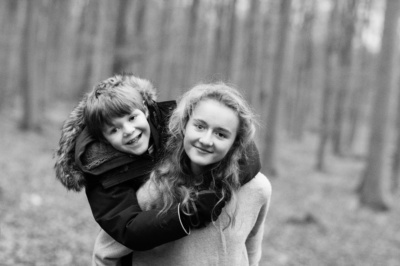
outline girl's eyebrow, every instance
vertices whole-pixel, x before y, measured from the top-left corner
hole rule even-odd
[[[233,133],[229,130],[225,128],[221,127],[217,127],[216,130],[220,131],[226,134],[230,134],[229,135]],[[194,121],[199,123],[203,123],[203,124],[207,125],[207,124],[204,120],[197,118],[193,118]]]

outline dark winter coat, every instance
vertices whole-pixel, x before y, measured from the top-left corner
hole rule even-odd
[[[78,191],[85,187],[86,193],[94,218],[103,229],[117,241],[134,250],[147,250],[163,244],[187,236],[179,220],[178,211],[173,209],[165,216],[157,216],[158,210],[142,212],[138,204],[136,196],[136,190],[147,178],[157,158],[153,158],[147,152],[140,156],[129,155],[117,151],[107,144],[96,141],[90,136],[83,126],[79,109],[84,107],[79,104],[69,119],[64,125],[62,136],[57,154],[56,171],[57,177],[68,189]],[[165,138],[165,132],[168,115],[175,106],[175,102],[171,101],[158,103],[147,101],[150,113],[149,121],[155,154],[160,154]],[[260,171],[260,163],[257,149],[252,144],[249,159],[241,161],[241,184],[247,183]],[[70,120],[79,121],[74,125]]]

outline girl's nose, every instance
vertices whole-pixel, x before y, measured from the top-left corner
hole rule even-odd
[[[213,145],[212,136],[212,132],[205,132],[203,136],[199,138],[199,142],[203,145],[206,146],[211,146]]]

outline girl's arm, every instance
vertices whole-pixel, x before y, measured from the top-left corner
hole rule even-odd
[[[264,235],[264,226],[267,214],[269,207],[271,195],[271,185],[267,178],[263,174],[259,173],[255,178],[258,178],[260,181],[260,186],[259,193],[256,195],[260,196],[261,204],[262,204],[255,224],[246,241],[246,245],[248,256],[249,261],[249,265],[258,265],[261,258],[262,248],[262,243]]]

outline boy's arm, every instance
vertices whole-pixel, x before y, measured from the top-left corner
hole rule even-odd
[[[87,197],[94,217],[100,227],[116,240],[130,249],[140,251],[148,250],[160,245],[179,239],[187,235],[179,218],[179,213],[177,208],[171,210],[164,216],[158,216],[158,211],[153,210],[142,212],[138,204],[135,191],[132,188],[129,183],[120,185],[105,189],[98,183],[87,185],[86,190]]]
[[[182,238],[190,233],[190,228],[201,228],[207,225],[220,214],[225,203],[218,203],[219,199],[218,195],[213,192],[204,192],[199,195],[195,203],[199,215],[196,221],[179,210],[179,205],[167,212],[166,215],[158,215],[158,210],[142,211],[139,206],[135,190],[133,188],[131,183],[127,182],[110,188],[104,189],[100,183],[91,183],[87,185],[86,190],[87,197],[95,219],[100,226],[105,231],[118,242],[133,250],[141,251],[148,250],[160,245]]]
[[[245,154],[247,154],[247,157],[242,157],[239,161],[239,166],[240,170],[239,175],[241,185],[245,184],[251,180],[260,172],[261,168],[261,166],[259,152],[254,142],[252,142],[246,147],[246,151]]]

